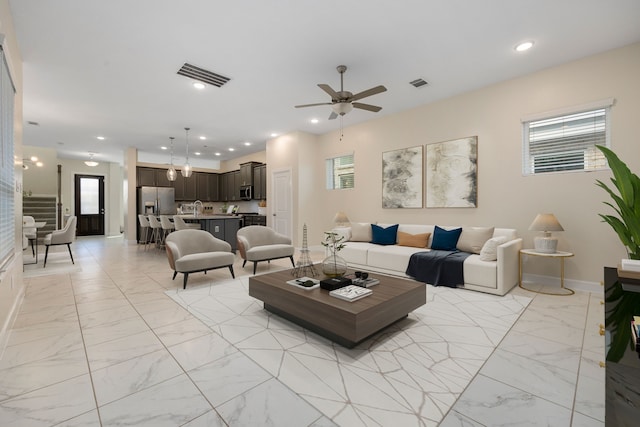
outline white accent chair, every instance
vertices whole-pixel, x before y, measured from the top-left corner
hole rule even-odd
[[[162,244],[164,244],[164,240],[166,239],[167,235],[174,231],[175,231],[175,227],[173,223],[168,215],[160,215],[160,221],[162,228]]]
[[[291,244],[291,238],[276,232],[269,227],[256,225],[240,228],[237,233],[238,249],[244,261],[242,266],[244,267],[247,261],[253,261],[253,273],[255,276],[257,263],[261,261],[268,261],[281,258],[289,257],[294,268],[295,264],[293,257],[295,249]]]
[[[162,246],[163,240],[163,232],[162,225],[158,219],[153,215],[148,215],[148,219],[152,232],[151,241],[158,247]]]
[[[218,239],[208,232],[203,230],[180,230],[172,233],[167,236],[165,242],[165,246],[169,264],[174,271],[172,280],[176,278],[177,273],[183,273],[183,289],[186,289],[189,274],[196,272],[205,272],[209,270],[228,267],[233,278],[235,278],[233,267],[235,256],[231,251],[231,245],[223,240]]]
[[[76,230],[77,216],[70,216],[68,219],[66,224],[63,229],[54,231],[46,235],[43,242],[46,248],[45,254],[44,265],[43,267],[46,267],[47,259],[50,246],[61,245],[67,245],[68,250],[73,264],[75,264],[70,246],[71,243],[75,240],[76,234]]]
[[[189,229],[194,229],[198,230],[202,228],[201,227],[200,223],[188,223],[184,221],[182,217],[178,215],[174,215],[173,217],[173,221],[175,228],[176,231],[180,230]]]

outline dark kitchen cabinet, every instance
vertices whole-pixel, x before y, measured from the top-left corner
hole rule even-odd
[[[178,171],[176,181],[172,184],[174,184],[175,194],[175,199],[179,201],[193,201],[197,199],[196,194],[196,180],[193,173],[191,177],[187,178],[183,177],[180,171]]]
[[[156,169],[152,168],[141,167],[137,167],[137,186],[156,186]]]
[[[267,198],[266,189],[266,165],[262,163],[262,165],[254,167],[253,180],[254,193],[253,194],[253,199],[260,200]]]
[[[239,170],[228,173],[227,189],[227,201],[240,201],[240,171]]]
[[[253,185],[254,175],[254,168],[261,164],[257,162],[248,162],[240,165],[239,177],[239,181],[237,183],[238,186],[247,185]]]
[[[209,201],[215,202],[220,201],[219,194],[219,174],[211,173],[210,172],[208,179],[209,177]]]
[[[202,201],[211,201],[210,194],[210,174],[202,172],[194,172],[193,177],[191,178],[195,178],[196,188],[195,187],[196,195],[195,199]]]
[[[219,201],[223,201],[224,202],[228,201],[228,194],[227,196],[228,189],[228,174],[224,173],[219,175],[218,182],[218,197]]]

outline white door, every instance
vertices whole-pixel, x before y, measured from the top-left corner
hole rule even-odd
[[[291,169],[274,171],[272,175],[273,189],[273,220],[272,224],[275,231],[293,239],[292,232],[292,194]]]

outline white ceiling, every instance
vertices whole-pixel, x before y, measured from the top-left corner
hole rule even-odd
[[[62,158],[88,158],[88,152],[96,152],[96,160],[122,162],[125,148],[137,146],[141,159],[169,160],[169,153],[159,148],[168,145],[170,136],[176,137],[176,165],[184,162],[185,126],[190,127],[190,153],[203,152],[191,165],[205,167],[213,160],[225,160],[263,150],[272,133],[281,134],[296,130],[320,134],[340,128],[340,119],[328,121],[330,106],[295,109],[294,105],[329,101],[329,96],[316,85],[323,82],[338,90],[341,82],[335,66],[346,64],[345,89],[354,93],[382,84],[388,91],[360,101],[384,107],[379,113],[355,110],[343,117],[345,126],[394,113],[602,51],[640,41],[640,0],[439,0],[320,0],[234,0],[107,0],[9,0],[23,62],[24,84],[24,145],[54,147]],[[209,86],[198,92],[187,78],[175,74],[185,61],[231,78],[222,88]],[[514,46],[523,40],[535,40],[534,48],[526,53],[515,53]],[[418,90],[408,83],[419,77],[430,83]],[[196,138],[204,134],[206,142]]]

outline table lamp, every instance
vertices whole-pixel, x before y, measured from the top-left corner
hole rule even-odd
[[[564,231],[563,227],[561,226],[556,217],[552,214],[538,214],[528,229],[532,231],[540,231],[544,232],[544,236],[538,236],[534,238],[534,248],[536,252],[545,253],[556,253],[558,240],[557,238],[551,236],[551,231]]]
[[[337,212],[333,220],[334,223],[339,227],[344,227],[349,226],[350,222],[347,216],[344,212],[340,211],[341,212]]]

